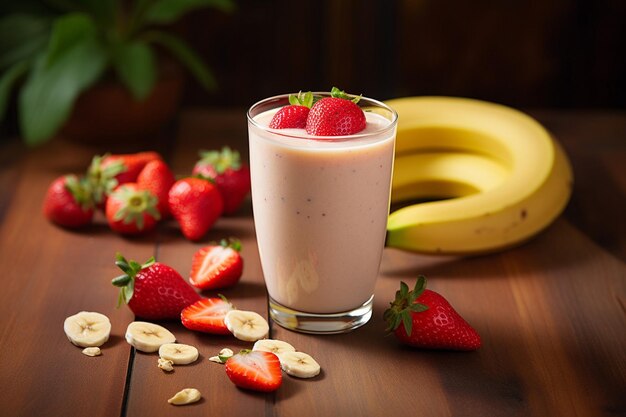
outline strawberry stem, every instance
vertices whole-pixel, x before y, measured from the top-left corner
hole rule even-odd
[[[412,313],[418,313],[427,310],[429,306],[415,302],[422,294],[426,288],[427,281],[425,277],[420,275],[417,280],[413,289],[414,290],[410,290],[407,284],[403,282],[400,283],[400,288],[396,293],[394,301],[390,303],[390,307],[384,312],[383,317],[388,326],[386,331],[391,332],[396,330],[402,323],[407,334],[410,335],[412,331]]]
[[[149,258],[145,263],[141,264],[133,260],[128,261],[119,251],[116,255],[116,259],[115,264],[125,273],[111,280],[113,285],[120,288],[117,307],[119,307],[124,304],[128,304],[134,293],[134,284],[136,276],[141,270],[147,268],[155,263],[154,257]]]
[[[362,95],[357,96],[348,94],[336,87],[332,87],[331,92],[331,97],[345,99],[349,100],[356,104],[359,102],[362,97]]]
[[[239,152],[228,147],[229,146],[224,146],[221,151],[200,151],[201,163],[211,165],[218,174],[222,174],[228,169],[239,170],[241,167],[241,158]]]

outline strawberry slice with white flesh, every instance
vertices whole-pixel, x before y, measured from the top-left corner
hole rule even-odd
[[[279,359],[274,353],[261,351],[242,350],[241,352],[231,357],[226,361],[225,368],[227,375],[232,382],[240,388],[264,392],[271,392],[276,390],[282,385],[282,373]]]
[[[181,322],[187,329],[208,333],[222,335],[227,335],[231,334],[224,322],[224,318],[228,312],[232,310],[234,306],[223,296],[217,297],[202,299],[186,307],[181,313]]]
[[[223,240],[218,244],[214,244],[201,248],[193,256],[189,282],[197,288],[204,290],[223,288],[235,285],[241,277],[243,270],[243,260],[240,254],[241,244],[239,240],[230,238],[229,240]]]

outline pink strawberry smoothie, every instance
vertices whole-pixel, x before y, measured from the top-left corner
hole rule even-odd
[[[324,139],[307,135],[303,129],[288,129],[274,130],[267,127],[277,108],[257,115],[249,125],[250,157],[254,219],[263,272],[270,297],[284,306],[301,312],[312,313],[336,313],[352,310],[368,302],[373,295],[384,245],[389,204],[396,129],[390,120],[378,114],[366,112],[366,129],[354,135]]]

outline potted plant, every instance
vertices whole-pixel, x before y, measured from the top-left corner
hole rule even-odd
[[[209,69],[194,51],[177,36],[164,30],[163,26],[172,24],[189,11],[202,7],[213,7],[230,12],[234,6],[230,0],[21,0],[3,12],[0,21],[0,121],[4,118],[10,96],[16,91],[19,128],[23,139],[30,145],[41,144],[61,131],[69,136],[94,135],[106,139],[112,135],[126,136],[157,129],[172,116],[177,107],[182,85],[178,63],[183,65],[207,91],[215,87],[215,81]]]

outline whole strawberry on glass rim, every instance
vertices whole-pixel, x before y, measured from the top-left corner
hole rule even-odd
[[[280,108],[274,115],[268,126],[270,129],[304,128],[306,133],[313,136],[349,136],[360,132],[366,128],[366,118],[364,112],[358,105],[361,97],[348,94],[336,87],[332,87],[329,97],[319,97],[310,92],[293,95],[289,95],[289,105]]]
[[[414,290],[409,290],[408,285],[401,281],[400,290],[396,291],[395,299],[384,313],[383,317],[388,325],[387,331],[394,333],[398,340],[405,344],[416,347],[430,349],[439,349],[469,351],[478,349],[482,344],[480,336],[456,311],[443,296],[433,291],[426,289],[426,279],[423,275],[417,279]]]

